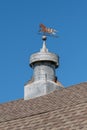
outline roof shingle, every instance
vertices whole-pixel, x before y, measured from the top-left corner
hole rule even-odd
[[[36,98],[35,99],[25,100],[22,99],[3,104],[0,105],[0,130],[4,130],[11,129],[15,130],[19,129],[24,130],[24,129],[33,130],[72,130],[78,130],[82,129],[83,130],[87,130],[87,83],[80,83],[82,84],[75,85],[61,90],[57,90],[47,95]]]

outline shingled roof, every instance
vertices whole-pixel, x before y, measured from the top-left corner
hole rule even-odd
[[[83,83],[81,83],[70,87],[61,89],[62,90],[57,90],[47,95],[36,98],[35,99],[25,100],[22,99],[18,100],[3,104],[0,105],[0,130],[87,130],[87,82]]]

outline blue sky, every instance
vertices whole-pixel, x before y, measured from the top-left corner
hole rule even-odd
[[[60,66],[56,71],[56,75],[57,75],[60,82],[66,87],[83,82],[87,82],[87,0],[7,0],[1,0],[0,3],[0,103],[7,102],[18,99],[23,98],[24,94],[24,84],[30,79],[33,74],[32,70],[29,66],[29,58],[32,53],[39,51],[42,46],[42,44],[41,35],[38,35],[39,25],[40,23],[44,23],[46,26],[56,28],[54,29],[59,30],[58,35],[60,36],[59,38],[55,38],[49,37],[47,41],[47,46],[49,50],[50,51],[58,54],[60,58]]]

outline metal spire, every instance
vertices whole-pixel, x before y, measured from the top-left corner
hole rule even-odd
[[[40,52],[46,52],[44,53],[48,52],[48,49],[46,47],[46,42],[47,38],[44,34],[42,37],[43,43],[42,50],[41,48]]]

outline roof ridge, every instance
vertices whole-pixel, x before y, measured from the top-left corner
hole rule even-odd
[[[55,92],[56,91],[60,91],[68,89],[71,89],[73,87],[77,87],[82,85],[85,84],[87,85],[87,82],[81,82],[83,83],[79,83],[75,85],[68,86],[59,90],[56,90],[46,95],[38,97],[31,99],[30,100],[38,99],[38,98],[42,97],[47,96]],[[16,100],[16,99],[8,102],[0,103],[0,106],[6,104],[13,103],[21,100],[22,101],[25,99],[21,98],[19,99]],[[26,101],[28,101],[27,99]]]

